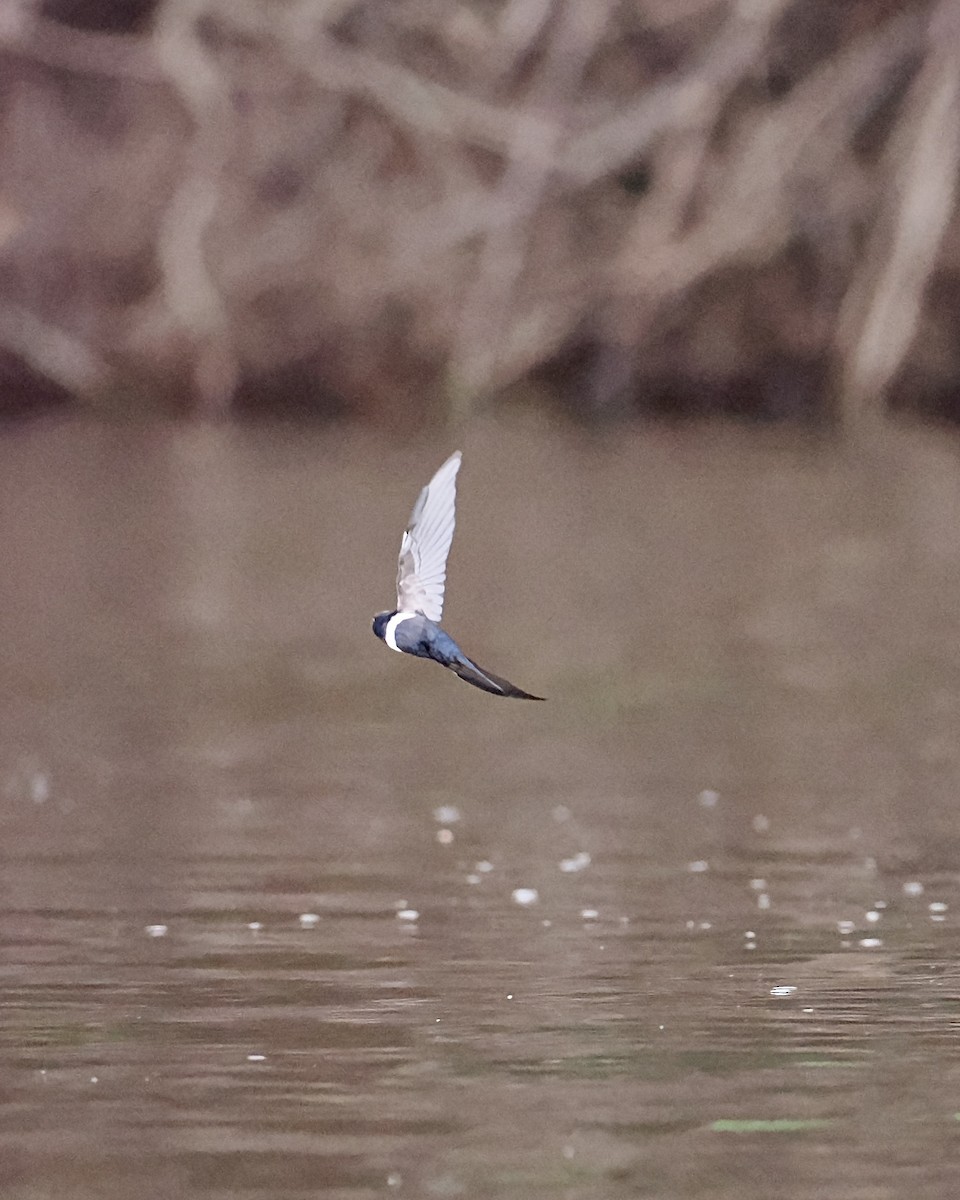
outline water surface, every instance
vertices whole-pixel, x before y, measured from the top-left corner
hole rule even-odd
[[[391,654],[369,632],[372,612],[390,605],[400,530],[419,487],[453,447],[441,439],[397,447],[368,434],[282,429],[102,428],[40,424],[6,431],[0,447],[0,1185],[4,1197],[549,1197],[935,1198],[955,1194],[960,1180],[958,721],[960,717],[960,475],[952,446],[905,430],[860,457],[831,445],[748,431],[631,431],[591,442],[569,431],[478,426],[466,438],[445,625],[481,663],[550,700],[542,705],[496,700],[435,667]]]

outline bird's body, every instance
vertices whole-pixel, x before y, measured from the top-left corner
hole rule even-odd
[[[431,659],[452,670],[463,680],[494,695],[535,700],[542,699],[481,668],[462,652],[459,646],[439,625],[444,599],[446,564],[455,524],[455,486],[461,458],[457,451],[441,467],[420,494],[401,542],[397,583],[397,609],[377,614],[373,621],[373,632],[393,650],[418,657]]]
[[[462,652],[456,642],[438,625],[421,614],[396,612],[378,614],[374,621],[374,631],[392,649],[421,658],[429,658],[452,670],[462,679],[492,694],[525,699],[543,699],[525,692],[499,677],[479,667]]]

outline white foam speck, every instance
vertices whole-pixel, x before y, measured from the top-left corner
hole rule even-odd
[[[596,921],[599,917],[599,911],[594,908],[583,908],[580,914],[582,920],[589,921]]]
[[[880,921],[881,917],[881,913],[876,910],[870,910],[865,913],[865,920],[869,923],[874,924]]]
[[[687,870],[691,873],[703,873],[709,871],[709,863],[705,860],[695,860],[687,864]]]
[[[943,913],[947,911],[948,906],[945,902],[935,901],[928,904],[928,910],[932,913]]]
[[[774,997],[786,997],[794,995],[799,989],[793,985],[779,985],[770,989],[770,995]]]
[[[854,922],[849,920],[842,920],[837,922],[837,931],[842,935],[848,935],[853,933],[856,927]]]
[[[145,926],[145,933],[150,937],[157,938],[165,936],[168,931],[168,926],[165,924],[153,924]]]
[[[711,789],[705,789],[699,793],[698,800],[699,804],[705,808],[714,808],[720,799],[719,793]]]
[[[924,886],[922,882],[914,880],[905,882],[902,886],[902,890],[905,895],[913,897],[922,895],[924,891]]]
[[[397,919],[406,922],[414,922],[418,920],[420,915],[418,910],[411,908],[405,908],[397,911],[396,915]]]
[[[560,861],[559,866],[560,870],[565,873],[576,873],[583,870],[591,864],[591,855],[585,851],[581,851],[570,858],[564,859]]]
[[[452,844],[454,837],[452,830],[445,828],[441,828],[436,833],[436,841],[442,845],[448,845]]]
[[[298,918],[299,925],[304,928],[313,928],[319,923],[320,917],[318,914],[305,912],[300,914]]]
[[[874,937],[862,938],[858,943],[860,947],[869,949],[881,947],[883,944],[882,939]]]
[[[522,906],[529,906],[537,903],[539,899],[539,894],[536,888],[523,887],[514,889],[511,895],[513,902]]]

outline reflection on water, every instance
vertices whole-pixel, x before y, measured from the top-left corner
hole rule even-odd
[[[503,703],[425,665],[388,653],[369,631],[370,614],[390,604],[399,532],[417,490],[450,445],[389,446],[368,435],[166,428],[97,430],[66,425],[9,431],[0,447],[2,666],[0,713],[0,1181],[4,1197],[568,1196],[873,1197],[954,1195],[960,1174],[958,750],[960,703],[960,481],[953,452],[903,432],[862,460],[833,448],[731,432],[629,432],[607,445],[566,434],[477,428],[467,437],[447,609],[449,628],[479,660],[549,696],[546,706]]]

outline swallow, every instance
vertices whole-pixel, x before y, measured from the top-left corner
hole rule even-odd
[[[459,678],[493,695],[530,700],[542,700],[477,665],[440,626],[445,592],[446,566],[455,526],[456,478],[461,464],[461,452],[456,451],[437,471],[420,493],[401,541],[397,579],[397,602],[395,610],[378,613],[373,620],[373,632],[393,650],[432,660],[455,672]]]

